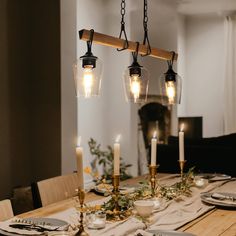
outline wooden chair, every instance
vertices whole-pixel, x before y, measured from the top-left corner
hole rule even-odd
[[[0,221],[4,221],[13,217],[14,216],[12,207],[11,202],[9,199],[4,200],[0,201]]]
[[[44,206],[72,197],[76,195],[76,190],[81,184],[77,174],[73,173],[74,174],[71,174],[60,176],[55,177],[37,182],[35,187],[32,186],[33,190],[33,195],[38,195],[38,197],[33,196],[35,201],[36,197],[38,200],[38,204],[34,204],[37,206],[36,207]]]

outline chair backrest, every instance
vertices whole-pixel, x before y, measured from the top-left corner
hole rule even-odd
[[[38,193],[41,201],[41,205],[44,206],[72,197],[76,195],[76,190],[81,184],[77,174],[73,172],[73,174],[66,175],[55,177],[37,182]]]
[[[0,201],[0,221],[2,221],[12,218],[14,216],[12,208],[11,201],[8,199]]]

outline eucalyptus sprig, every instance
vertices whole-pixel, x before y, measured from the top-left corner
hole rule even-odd
[[[184,196],[191,196],[191,188],[193,185],[193,179],[194,171],[193,173],[194,168],[195,167],[191,168],[190,168],[188,172],[184,174],[183,178],[178,182],[170,186],[162,185],[157,181],[155,192],[156,197],[163,198],[167,200],[171,200],[183,195]],[[144,181],[140,183],[140,187],[136,190],[135,194],[136,194],[135,198],[138,199],[146,199],[151,198],[152,191],[151,188],[150,184],[148,181]]]
[[[181,196],[191,196],[191,188],[193,185],[193,179],[194,171],[193,173],[194,167],[193,167],[189,169],[187,173],[184,174],[182,180],[170,186],[164,186],[158,185],[157,193],[158,197],[161,197],[166,199],[167,200],[171,200],[177,198]]]
[[[106,214],[108,220],[119,221],[119,220],[123,220],[132,215],[132,211],[133,203],[134,199],[133,199],[132,195],[126,194],[122,195],[120,194],[117,196],[112,196],[109,201],[105,202],[101,207],[101,208]],[[116,204],[118,204],[118,206],[119,210],[116,209]],[[116,203],[116,197],[118,198]]]

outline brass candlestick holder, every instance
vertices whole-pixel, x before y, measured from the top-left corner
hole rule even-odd
[[[150,165],[149,168],[149,178],[151,186],[151,193],[152,197],[155,197],[156,181],[157,171],[158,166],[156,165]]]
[[[184,166],[186,162],[186,160],[179,160],[180,171],[181,179],[183,179],[184,170]]]
[[[118,200],[120,192],[119,191],[120,179],[120,175],[113,175],[112,181],[113,187],[113,191],[112,191],[114,195],[113,196],[115,203],[115,209],[118,213],[120,209],[120,208],[118,204]]]
[[[78,191],[78,196],[80,204],[80,221],[79,221],[80,223],[79,230],[76,234],[76,236],[89,236],[89,235],[84,229],[83,221],[84,215],[83,211],[84,203],[85,195],[85,191],[83,189],[79,188]]]

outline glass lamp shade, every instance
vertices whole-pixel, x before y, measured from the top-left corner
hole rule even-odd
[[[140,67],[134,67],[130,66],[125,70],[124,75],[124,85],[126,97],[127,101],[134,102],[132,103],[137,103],[146,102],[147,98],[148,89],[149,81],[149,74],[147,70],[143,67],[139,66]]]
[[[73,66],[74,76],[76,91],[76,96],[78,97],[82,97],[89,98],[93,96],[99,96],[100,92],[101,82],[102,68],[102,64],[101,60],[94,56],[90,57],[82,56]]]
[[[181,99],[182,81],[181,77],[176,73],[172,70],[172,73],[168,73],[169,69],[167,72],[167,73],[162,74],[159,79],[161,91],[162,100],[162,104],[165,105],[169,105],[180,104]]]

